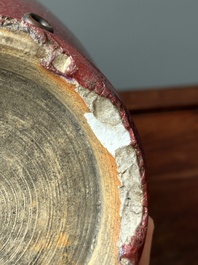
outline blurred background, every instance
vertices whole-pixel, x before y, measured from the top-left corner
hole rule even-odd
[[[198,214],[198,123],[198,0],[192,0],[149,0],[64,0],[39,0],[50,10],[74,33],[91,56],[98,67],[112,83],[131,112],[136,125],[138,129],[145,154],[148,176],[147,180],[149,193],[149,211],[155,222],[155,229],[151,259],[151,265],[198,265],[198,228],[197,224]]]
[[[38,0],[52,11],[78,38],[89,53],[97,65],[118,90],[123,90],[138,89],[154,87],[159,87],[188,84],[193,84],[198,82],[198,54],[197,50],[198,44],[198,1],[194,0],[149,0],[99,0]]]

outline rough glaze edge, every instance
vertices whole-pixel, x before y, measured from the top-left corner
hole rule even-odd
[[[138,144],[138,135],[129,113],[117,95],[112,86],[99,70],[72,46],[61,38],[43,30],[28,24],[21,20],[16,19],[3,16],[0,16],[0,27],[8,29],[12,31],[21,31],[28,34],[39,46],[45,47],[46,51],[47,57],[41,60],[41,65],[46,69],[65,78],[69,81],[75,80],[83,87],[94,92],[101,97],[108,98],[118,111],[120,115],[123,125],[129,133],[131,142],[130,143],[131,147],[135,150],[141,178],[141,182],[143,194],[143,203],[142,201],[143,213],[141,222],[137,228],[135,234],[131,236],[130,242],[122,245],[120,249],[120,263],[123,259],[123,264],[136,264],[138,262],[143,248],[145,236],[147,228],[148,215],[147,202],[147,191],[145,179],[145,166],[141,148]],[[57,56],[65,56],[65,59],[70,58],[70,63],[63,73],[54,63],[54,61]],[[127,263],[124,261],[128,259]]]

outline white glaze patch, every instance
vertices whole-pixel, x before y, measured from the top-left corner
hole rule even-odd
[[[113,128],[107,126],[96,118],[92,113],[86,113],[85,116],[87,120],[88,123],[92,129],[96,136],[105,148],[115,157],[115,154],[116,150],[120,148],[130,144],[130,137],[126,130],[125,131],[123,127],[120,123]]]
[[[67,72],[70,67],[71,63],[72,65],[72,61],[71,57],[70,57],[65,54],[60,54],[56,56],[52,63],[55,68],[59,71],[63,73]]]
[[[143,209],[143,193],[141,185],[141,175],[140,175],[136,152],[130,144],[131,141],[129,133],[124,126],[117,108],[113,105],[109,99],[99,96],[95,92],[87,90],[87,89],[77,85],[76,90],[83,99],[90,110],[90,113],[85,113],[86,120],[96,136],[101,143],[115,159],[118,167],[118,177],[121,183],[119,189],[120,193],[121,205],[120,211],[121,221],[120,238],[118,244],[119,249],[124,244],[130,243],[132,235],[134,236],[137,228],[141,222]],[[120,264],[126,264],[126,260],[122,260]]]

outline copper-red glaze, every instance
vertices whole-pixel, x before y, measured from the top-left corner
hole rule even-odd
[[[142,187],[144,194],[144,200],[143,204],[144,208],[142,222],[136,232],[136,235],[131,238],[131,244],[123,245],[120,251],[120,259],[125,258],[131,261],[132,264],[137,264],[143,248],[145,236],[147,228],[148,215],[147,200],[147,191],[145,179],[145,163],[142,155],[142,151],[139,142],[138,135],[130,114],[116,93],[113,87],[103,74],[90,62],[85,55],[86,54],[80,44],[69,30],[44,7],[34,0],[1,0],[1,5],[0,16],[5,17],[14,18],[20,21],[25,13],[35,13],[47,20],[54,28],[54,33],[47,32],[30,24],[25,25],[32,29],[40,42],[43,37],[43,41],[48,38],[54,45],[54,51],[58,47],[62,49],[63,53],[67,54],[73,58],[73,66],[69,72],[63,74],[57,71],[52,65],[52,61],[44,62],[42,64],[45,68],[67,78],[75,78],[81,85],[90,90],[92,90],[96,93],[104,97],[109,98],[114,105],[118,108],[125,128],[129,131],[131,139],[131,145],[136,149],[139,161],[139,165],[142,181]],[[0,23],[4,20],[0,19]]]

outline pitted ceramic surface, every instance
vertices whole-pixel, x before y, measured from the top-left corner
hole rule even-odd
[[[2,168],[14,169],[14,173],[21,183],[20,176],[25,183],[20,186],[23,192],[17,191],[23,203],[17,203],[18,195],[9,197],[2,192],[2,222],[7,222],[11,215],[6,217],[6,207],[11,210],[11,202],[15,200],[14,205],[19,205],[23,220],[34,229],[38,221],[30,222],[29,216],[33,216],[32,207],[39,206],[36,217],[41,209],[41,219],[46,218],[47,222],[40,222],[47,229],[45,235],[50,235],[50,240],[34,237],[32,243],[36,247],[30,249],[29,256],[36,255],[32,262],[37,263],[37,259],[43,254],[44,264],[87,264],[91,265],[110,264],[127,264],[137,264],[144,240],[148,215],[147,206],[144,163],[130,116],[116,95],[106,78],[81,55],[69,45],[55,36],[37,29],[31,28],[23,21],[6,17],[0,17],[0,57],[2,89],[7,90],[2,96],[2,130],[0,134],[6,147],[7,134],[11,136],[6,149],[2,151]],[[67,204],[60,205],[60,210],[68,218],[77,217],[67,225],[64,233],[60,230],[58,236],[50,233],[55,226],[55,232],[61,225],[60,211],[56,215],[56,210],[59,205],[59,196],[65,199]],[[21,250],[17,247],[19,255],[17,261],[30,245],[26,231],[22,238]],[[66,183],[59,181],[62,173],[67,175]],[[43,187],[38,181],[38,174],[44,182]],[[84,177],[86,182],[79,180],[76,175]],[[68,238],[68,233],[73,238],[72,245]],[[32,182],[25,179],[33,174]],[[44,258],[49,252],[54,253],[50,257]],[[60,189],[67,194],[64,198],[61,194]],[[40,203],[35,203],[34,197],[39,198]],[[31,207],[21,208],[28,203]],[[93,231],[91,239],[88,231]],[[60,250],[60,245],[64,247],[65,251]],[[81,192],[81,198],[75,195]],[[32,188],[25,188],[27,183]],[[16,151],[13,157],[12,148]],[[36,250],[40,253],[30,253]],[[11,236],[14,229],[10,229]],[[71,170],[67,169],[71,164]],[[19,85],[13,86],[14,82]],[[53,196],[50,200],[49,194]],[[17,240],[13,239],[18,245]]]

